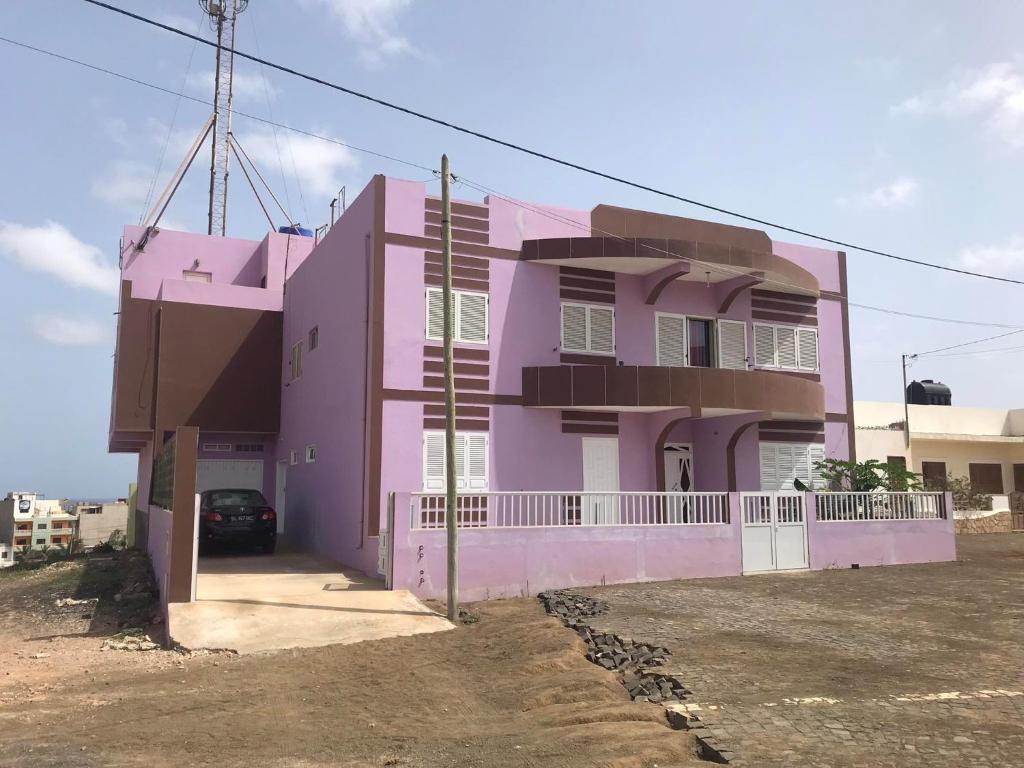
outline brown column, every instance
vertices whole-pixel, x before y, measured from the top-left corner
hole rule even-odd
[[[174,487],[171,534],[171,543],[167,601],[172,602],[190,602],[192,595],[193,560],[195,549],[195,503],[198,444],[198,427],[178,427],[175,440]]]

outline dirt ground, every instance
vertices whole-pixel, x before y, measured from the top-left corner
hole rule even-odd
[[[614,675],[586,662],[577,636],[546,615],[537,600],[514,600],[470,606],[479,621],[448,632],[348,645],[240,657],[230,654],[188,656],[168,651],[128,652],[99,650],[104,637],[117,630],[118,616],[99,617],[80,605],[56,614],[52,602],[81,591],[81,565],[0,578],[0,625],[5,628],[0,651],[0,766],[167,766],[196,765],[316,768],[323,766],[606,766],[613,768],[696,765],[695,745],[689,733],[671,730],[659,705],[632,703]]]

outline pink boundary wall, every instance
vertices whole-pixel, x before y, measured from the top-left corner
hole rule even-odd
[[[459,536],[459,599],[469,601],[530,596],[547,589],[623,583],[734,576],[742,575],[742,534],[738,493],[729,493],[731,523],[715,525],[460,529]],[[820,522],[815,519],[813,494],[807,498],[810,569],[848,568],[855,563],[865,566],[951,561],[956,559],[953,519]],[[392,586],[397,589],[406,589],[421,598],[443,598],[446,593],[446,538],[444,530],[411,530],[410,493],[396,493],[392,561]],[[947,509],[952,509],[952,501],[947,493]]]
[[[159,599],[162,615],[166,624],[168,617],[168,602],[167,597],[170,559],[172,515],[170,511],[159,506],[150,504],[148,507],[149,513],[147,517],[147,551],[150,557],[155,580],[159,591]]]

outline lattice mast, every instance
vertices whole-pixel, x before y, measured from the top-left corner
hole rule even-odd
[[[231,118],[233,87],[234,38],[237,16],[246,9],[249,0],[200,0],[200,5],[208,14],[217,37],[213,126],[209,196],[208,234],[225,236],[230,158]]]

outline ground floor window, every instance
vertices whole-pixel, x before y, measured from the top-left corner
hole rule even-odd
[[[947,479],[946,466],[944,462],[936,461],[921,461],[923,484],[926,490],[931,491],[946,491]]]
[[[997,463],[969,463],[969,477],[972,488],[977,492],[987,494],[1004,494],[1004,489],[1002,474],[1002,465]]]
[[[455,432],[455,453],[457,489],[461,491],[484,491],[488,489],[489,447],[489,435],[485,432]],[[445,433],[441,431],[425,431],[423,439],[423,491],[444,491],[446,487],[445,478]]]
[[[825,485],[820,472],[814,464],[825,459],[824,444],[810,443],[781,443],[760,442],[760,478],[762,491],[796,491],[794,481],[799,479],[806,487],[821,488]]]

